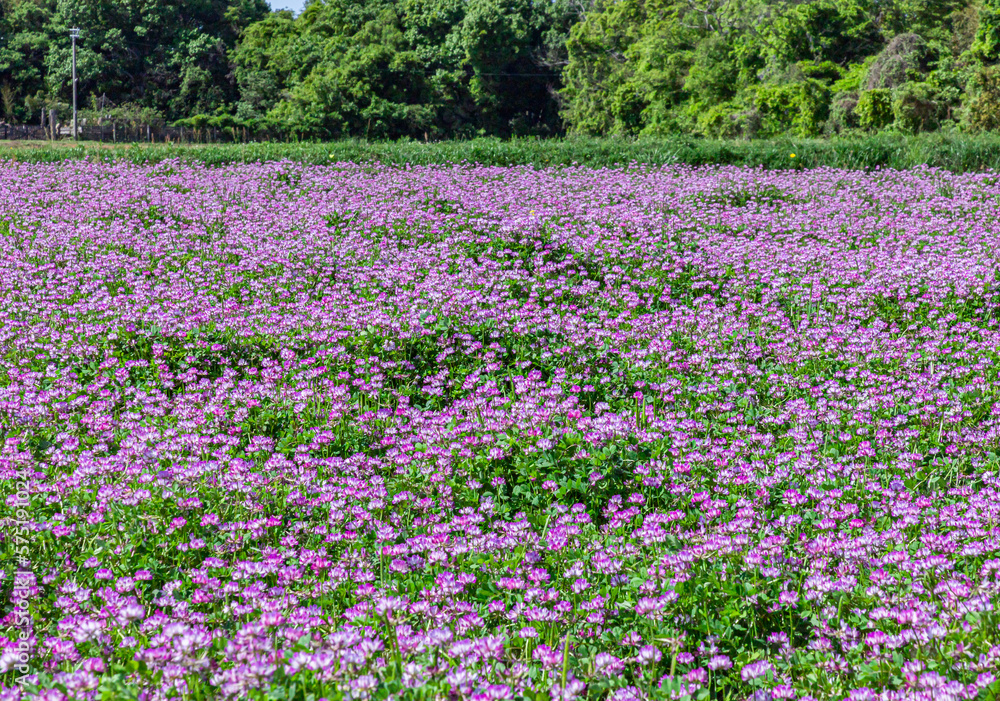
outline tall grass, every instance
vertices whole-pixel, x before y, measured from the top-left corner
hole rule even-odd
[[[968,135],[924,134],[913,136],[878,134],[866,137],[837,139],[786,139],[751,141],[719,141],[680,137],[661,138],[572,138],[545,140],[527,139],[502,140],[493,138],[425,143],[414,141],[380,142],[349,140],[326,143],[265,143],[198,145],[173,145],[167,144],[116,146],[89,144],[80,145],[0,146],[0,158],[26,162],[50,162],[81,158],[153,162],[171,159],[215,165],[237,162],[288,160],[314,164],[342,161],[396,164],[431,164],[468,162],[489,165],[526,165],[536,167],[578,165],[593,167],[621,167],[630,164],[721,164],[764,167],[770,169],[829,167],[856,169],[890,168],[903,169],[924,165],[960,172],[1000,169],[1000,135]]]

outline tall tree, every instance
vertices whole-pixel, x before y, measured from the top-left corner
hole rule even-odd
[[[300,136],[327,138],[350,135],[384,138],[400,136],[422,137],[467,134],[555,133],[559,127],[555,90],[559,85],[559,71],[545,61],[555,54],[575,15],[568,5],[538,0],[314,0],[298,18],[276,14],[249,28],[233,57],[241,93],[239,115],[257,119]]]
[[[3,45],[0,51],[0,80],[14,84],[22,97],[39,93],[56,98],[68,98],[71,88],[69,27],[81,28],[78,44],[78,77],[80,94],[106,95],[113,103],[133,102],[155,108],[169,117],[218,108],[236,100],[236,85],[230,78],[228,54],[245,28],[269,14],[264,0],[9,0],[3,6]]]

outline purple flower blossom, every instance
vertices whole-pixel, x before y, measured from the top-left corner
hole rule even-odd
[[[732,663],[729,657],[725,655],[715,655],[709,659],[706,665],[711,671],[726,670],[732,668]]]
[[[641,665],[645,666],[657,663],[662,659],[662,652],[656,647],[652,645],[646,645],[639,649],[636,655],[636,662]]]
[[[740,672],[741,679],[745,682],[751,681],[767,675],[773,672],[773,665],[767,661],[759,661],[744,665]]]

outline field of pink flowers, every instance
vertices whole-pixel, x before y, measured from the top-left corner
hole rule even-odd
[[[928,170],[768,172],[734,168],[616,170],[267,164],[211,168],[167,162],[152,166],[74,162],[0,166],[0,594],[0,699],[613,699],[884,699],[974,699],[995,694],[1000,652],[1000,459],[1000,292],[1000,177]]]

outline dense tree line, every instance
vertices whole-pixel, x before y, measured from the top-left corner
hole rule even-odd
[[[569,62],[563,74],[564,118],[573,129],[590,133],[693,133],[709,136],[771,136],[790,133],[801,136],[890,128],[908,132],[953,128],[988,130],[1000,125],[997,61],[1000,56],[1000,1],[988,0],[971,4],[956,0],[602,0],[572,30],[568,44]]]
[[[122,119],[239,126],[294,138],[334,138],[344,136],[437,138],[481,134],[692,134],[716,137],[808,136],[856,131],[996,130],[1000,124],[1000,0],[805,0],[311,0],[300,15],[269,11],[265,0],[0,0],[0,106],[9,121],[34,121],[42,108],[66,111],[70,93],[68,28],[81,28],[78,59],[79,93],[91,119]]]

